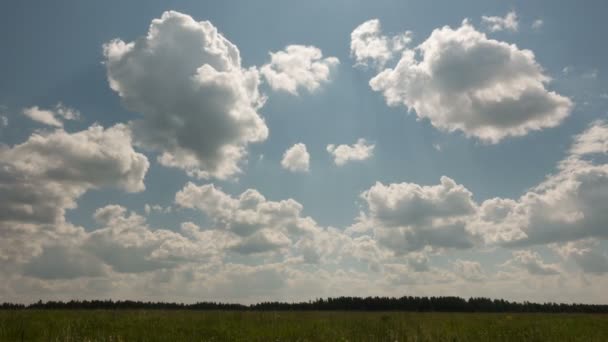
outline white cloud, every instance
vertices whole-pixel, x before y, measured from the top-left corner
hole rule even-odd
[[[603,121],[594,121],[586,131],[581,134],[576,136],[573,144],[570,150],[570,155],[580,156],[594,154],[608,154],[608,124]]]
[[[352,145],[348,145],[342,144],[337,146],[333,144],[327,145],[327,150],[329,154],[333,156],[335,165],[341,166],[345,164],[350,161],[360,161],[365,160],[373,156],[373,152],[376,144],[368,144],[365,139],[358,139],[356,143]]]
[[[433,126],[446,131],[462,131],[467,136],[476,137],[487,142],[496,143],[508,136],[522,136],[529,132],[559,125],[570,112],[573,104],[569,99],[547,90],[545,86],[551,79],[543,74],[542,67],[536,62],[532,51],[520,49],[516,46],[488,38],[465,21],[460,28],[454,29],[447,26],[433,31],[427,40],[414,49],[406,50],[396,67],[383,70],[369,82],[372,89],[383,93],[387,103],[392,106],[403,105],[420,118],[428,118]]]
[[[472,248],[475,242],[475,238],[465,227],[466,219],[476,212],[477,207],[472,198],[472,194],[464,186],[457,184],[451,179],[443,176],[440,184],[432,186],[423,186],[412,183],[404,183],[385,185],[381,183],[376,184],[361,194],[361,198],[365,200],[368,211],[363,217],[362,221],[369,221],[369,225],[373,227],[374,235],[378,242],[399,254],[420,250],[426,246],[437,248]]]
[[[292,172],[309,172],[310,156],[307,150],[306,145],[302,143],[297,143],[293,145],[293,146],[286,150],[281,161],[281,166],[286,169]]]
[[[605,228],[608,216],[603,204],[608,202],[608,165],[601,162],[606,153],[607,130],[604,122],[596,121],[584,132],[576,137],[569,156],[559,163],[557,173],[549,176],[540,184],[527,192],[517,200],[495,199],[489,201],[496,203],[501,202],[501,207],[494,219],[483,217],[471,224],[470,229],[481,232],[488,242],[514,246],[573,241],[590,237],[607,238],[608,232]],[[486,200],[481,207],[486,207]]]
[[[534,20],[531,26],[533,29],[538,30],[544,25],[544,21],[541,19],[538,19]]]
[[[493,16],[482,16],[482,23],[492,32],[508,30],[509,31],[516,32],[518,29],[518,20],[517,15],[515,11],[510,11],[505,17]],[[540,24],[542,26],[542,20]]]
[[[12,147],[0,146],[0,199],[0,225],[2,250],[9,253],[0,253],[0,259],[17,259],[40,252],[40,244],[51,243],[56,240],[78,238],[82,233],[82,228],[75,227],[65,221],[64,215],[66,210],[77,208],[76,200],[88,190],[104,187],[113,187],[123,189],[129,192],[138,192],[145,189],[144,180],[149,164],[145,156],[134,151],[131,145],[131,135],[127,127],[120,124],[106,129],[96,125],[90,127],[86,130],[74,133],[68,133],[60,129],[50,132],[37,132],[23,143]]]
[[[235,198],[217,188],[212,184],[198,186],[189,182],[183,189],[176,194],[175,201],[177,205],[186,208],[197,209],[204,213],[214,222],[214,226],[218,229],[226,229],[241,237],[247,237],[263,229],[268,229],[290,235],[296,235],[309,234],[320,229],[310,217],[301,217],[303,206],[292,199],[284,200],[277,202],[268,200],[256,190],[249,189]]]
[[[110,205],[96,210],[94,218],[102,227],[89,233],[82,243],[82,248],[97,257],[117,272],[130,273],[144,272],[164,268],[172,268],[189,261],[203,262],[219,256],[227,246],[230,239],[228,235],[219,231],[209,232],[205,238],[200,238],[206,233],[198,231],[191,226],[191,236],[185,236],[173,231],[161,229],[152,230],[147,224],[145,218],[134,213],[128,213],[125,207],[115,205]]]
[[[257,111],[263,105],[265,98],[258,92],[259,74],[255,68],[245,69],[241,66],[241,60],[238,48],[228,40],[208,21],[197,22],[189,16],[173,11],[167,11],[159,18],[152,21],[147,35],[129,43],[116,39],[104,45],[105,62],[110,87],[119,94],[128,109],[144,115],[130,123],[137,141],[142,147],[161,152],[158,160],[161,164],[186,170],[191,175],[204,178],[213,177],[225,179],[241,171],[239,163],[247,154],[247,144],[266,140],[269,130]]]
[[[537,252],[526,250],[522,250],[518,251],[513,251],[513,258],[502,265],[512,267],[521,268],[525,270],[530,274],[535,275],[556,275],[560,274],[559,267],[555,264],[546,264]]]
[[[352,31],[350,49],[351,56],[355,58],[356,66],[366,66],[370,64],[376,67],[381,68],[399,52],[405,48],[411,41],[412,33],[408,31],[402,34],[391,37],[382,34],[381,25],[379,19],[373,19],[367,21],[360,25]]]
[[[80,118],[80,113],[76,110],[65,106],[61,103],[59,103],[52,109],[47,109],[49,110],[42,109],[37,106],[35,106],[23,109],[22,113],[26,116],[33,120],[44,124],[50,126],[59,127],[63,127],[63,120],[76,120]]]
[[[566,259],[572,259],[585,273],[596,274],[604,274],[608,273],[608,254],[605,252],[602,253],[597,247],[598,243],[597,241],[581,241],[579,242],[569,242],[556,248],[556,249],[561,256]]]
[[[9,123],[8,117],[4,115],[0,115],[0,127],[7,127]]]
[[[333,70],[339,64],[339,60],[335,57],[331,57],[323,58],[321,50],[313,46],[293,45],[289,45],[282,51],[270,53],[271,58],[271,62],[261,67],[260,71],[272,89],[289,92],[294,95],[298,95],[299,89],[304,88],[310,92],[314,91],[319,88],[322,84],[330,81],[331,74]]]

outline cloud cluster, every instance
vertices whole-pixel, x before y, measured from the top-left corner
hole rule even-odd
[[[141,146],[161,153],[158,159],[161,164],[186,170],[191,175],[204,178],[213,177],[224,179],[240,172],[239,162],[245,157],[247,144],[266,140],[269,130],[257,111],[263,105],[265,98],[257,91],[260,81],[258,72],[255,68],[243,69],[238,48],[227,39],[208,21],[197,22],[190,16],[173,11],[167,11],[158,19],[152,20],[147,34],[130,43],[117,39],[104,44],[105,63],[110,87],[118,93],[127,108],[143,115],[130,123],[137,141]]]
[[[39,244],[46,240],[51,240],[60,235],[78,235],[81,229],[66,222],[64,217],[66,210],[75,208],[77,199],[89,190],[104,187],[114,187],[130,192],[138,192],[145,189],[144,180],[149,164],[145,156],[134,151],[131,142],[131,135],[128,127],[120,124],[106,129],[97,125],[91,126],[86,130],[70,134],[60,129],[52,132],[36,132],[23,143],[12,147],[0,146],[0,198],[0,231],[3,236],[0,259],[19,259],[21,254],[30,254],[39,252]]]
[[[538,253],[527,250],[522,250],[518,251],[513,251],[513,258],[505,263],[503,266],[507,266],[524,269],[526,271],[530,274],[535,275],[539,275],[543,276],[548,275],[557,275],[561,273],[558,266],[554,264],[546,264]]]
[[[608,200],[608,166],[605,162],[607,134],[608,130],[605,122],[596,121],[586,131],[576,137],[570,150],[571,152],[558,166],[558,172],[549,176],[540,184],[527,192],[517,200],[501,200],[501,208],[497,211],[495,219],[482,218],[478,230],[483,232],[489,242],[520,246],[525,245],[573,241],[590,237],[601,238],[608,238],[608,231],[605,226],[608,216],[602,205]]]
[[[476,239],[466,228],[466,218],[475,213],[477,206],[472,198],[472,193],[463,186],[455,183],[452,179],[443,176],[439,185],[423,186],[413,183],[402,183],[385,185],[381,183],[377,183],[369,189],[362,193],[361,197],[365,202],[367,210],[363,220],[368,221],[368,225],[373,227],[373,233],[378,242],[399,254],[420,250],[426,247],[437,248],[472,248]]]
[[[302,143],[297,143],[285,151],[281,161],[281,165],[283,168],[292,172],[308,172],[310,163],[310,155],[307,150],[306,145]]]
[[[323,58],[321,50],[313,46],[293,45],[289,45],[282,51],[270,52],[271,62],[261,67],[260,71],[272,89],[276,91],[284,91],[297,96],[301,87],[312,93],[324,83],[329,82],[333,70],[339,64],[339,60],[335,57],[329,57]]]
[[[403,105],[419,117],[429,119],[433,126],[446,131],[461,131],[467,136],[475,137],[490,143],[496,143],[508,136],[521,136],[533,131],[556,126],[570,113],[572,102],[567,98],[546,89],[546,85],[550,80],[536,61],[533,52],[516,46],[488,38],[465,20],[459,28],[446,27],[435,29],[429,37],[414,49],[406,49],[395,67],[385,69],[370,80],[370,88],[383,94],[388,105],[394,106]]]
[[[337,146],[333,144],[327,145],[326,149],[329,154],[333,156],[334,162],[337,166],[341,166],[345,164],[350,161],[360,161],[365,160],[373,156],[373,152],[376,144],[368,144],[365,139],[358,139],[356,143],[352,145],[341,144]]]

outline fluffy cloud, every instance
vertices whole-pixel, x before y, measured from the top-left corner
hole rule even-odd
[[[518,20],[517,15],[515,11],[510,11],[505,17],[493,16],[482,16],[482,22],[486,27],[486,28],[492,32],[508,30],[509,31],[516,32],[518,29]],[[542,26],[542,20],[541,23]]]
[[[575,140],[570,150],[570,155],[579,156],[597,154],[608,154],[608,124],[603,121],[594,121],[585,132],[575,137]]]
[[[226,229],[241,237],[248,237],[264,229],[296,236],[318,232],[320,229],[310,217],[302,217],[301,213],[303,208],[301,204],[292,199],[277,201],[270,201],[257,191],[252,189],[247,190],[235,198],[217,188],[212,184],[198,186],[189,182],[183,189],[176,194],[175,201],[177,205],[186,208],[197,209],[206,214],[213,222],[216,229]],[[284,240],[281,236],[258,236],[259,241],[264,240],[271,240],[275,241]]]
[[[443,176],[440,184],[432,186],[423,186],[412,183],[404,183],[385,185],[381,183],[376,184],[361,194],[361,198],[365,201],[368,210],[365,214],[365,219],[373,227],[376,239],[383,245],[399,254],[419,250],[427,246],[438,248],[471,248],[474,244],[474,236],[467,230],[465,225],[467,217],[475,213],[477,207],[472,198],[472,194],[464,186],[457,184],[451,179]]]
[[[145,187],[143,181],[149,165],[147,158],[132,149],[130,132],[126,126],[120,124],[106,129],[97,125],[76,133],[68,133],[60,129],[52,132],[41,131],[34,134],[24,143],[12,147],[0,146],[0,199],[0,225],[1,245],[0,260],[20,259],[40,253],[42,244],[62,240],[66,243],[83,235],[83,230],[64,221],[65,210],[76,208],[76,200],[88,190],[104,187],[114,187],[130,192],[142,191]],[[62,257],[56,253],[52,257]]]
[[[337,145],[331,144],[327,145],[327,150],[333,157],[336,165],[341,166],[345,164],[350,161],[358,161],[365,160],[373,156],[373,153],[375,146],[374,144],[368,144],[365,139],[358,139],[356,143],[352,145],[346,145],[344,144],[336,146]]]
[[[584,272],[594,274],[603,274],[608,273],[608,255],[606,252],[602,253],[598,248],[598,241],[581,241],[579,242],[569,242],[556,248],[557,252],[564,258],[573,260]]]
[[[145,218],[134,213],[128,213],[124,207],[116,205],[110,205],[99,209],[95,213],[95,219],[102,227],[91,232],[82,243],[82,248],[99,258],[117,272],[136,273],[165,268],[172,268],[189,261],[208,262],[213,258],[220,256],[231,241],[230,236],[220,231],[201,232],[199,228],[192,224],[188,225],[188,236],[172,231],[161,229],[152,230],[147,224]]]
[[[76,110],[65,106],[61,103],[59,103],[52,109],[47,109],[49,110],[42,109],[37,106],[35,106],[23,109],[22,113],[26,116],[33,120],[44,124],[49,126],[58,127],[63,127],[63,120],[76,120],[80,118],[80,113]]]
[[[120,188],[130,192],[137,192],[145,189],[143,180],[149,165],[147,158],[143,155],[134,151],[131,145],[131,136],[127,127],[119,124],[108,129],[95,125],[82,132],[68,133],[62,130],[35,133],[24,143],[12,147],[0,146],[0,157],[2,167],[0,169],[0,197],[4,198],[0,206],[0,221],[11,220],[23,222],[52,223],[62,219],[65,210],[76,207],[75,200],[87,190],[107,186]]]
[[[289,45],[282,51],[270,53],[271,58],[271,62],[261,67],[260,71],[272,89],[289,92],[294,95],[298,95],[299,89],[304,87],[307,91],[311,92],[319,88],[321,84],[329,82],[332,70],[339,64],[339,60],[335,57],[329,57],[323,58],[321,50],[313,46],[293,45]]]
[[[596,121],[586,131],[576,137],[568,156],[559,164],[557,173],[549,176],[540,184],[527,192],[517,200],[495,199],[483,204],[481,208],[495,208],[487,211],[488,215],[482,216],[480,220],[471,225],[471,229],[482,232],[488,242],[514,246],[573,241],[590,237],[607,238],[608,234],[606,227],[608,216],[603,204],[608,201],[608,164],[603,163],[601,157],[605,156],[606,151],[605,147],[608,140],[608,130],[605,122]],[[480,224],[476,229],[472,226],[476,224]]]
[[[128,109],[142,114],[141,118],[130,123],[138,143],[144,147],[161,153],[158,160],[161,164],[186,170],[189,174],[204,178],[209,177],[226,178],[240,172],[239,162],[245,157],[247,144],[266,140],[268,133],[267,125],[257,112],[266,99],[258,93],[259,75],[255,68],[245,69],[241,66],[241,60],[238,48],[228,40],[208,21],[197,22],[189,16],[170,10],[151,22],[147,35],[129,43],[116,39],[104,45],[105,62],[110,87],[118,93]]]
[[[281,161],[281,166],[286,169],[292,172],[309,172],[310,156],[307,150],[306,145],[302,143],[298,143],[293,145],[293,146],[286,150]]]
[[[504,266],[508,266],[525,269],[529,274],[536,275],[556,275],[561,273],[558,266],[554,264],[548,264],[544,263],[542,259],[538,253],[533,251],[525,250],[519,251],[513,251],[513,258],[505,263]]]
[[[550,80],[536,61],[532,51],[520,49],[516,46],[488,38],[465,20],[460,28],[454,29],[447,26],[433,31],[427,40],[414,49],[405,50],[396,67],[383,70],[370,81],[371,89],[383,93],[387,103],[392,106],[403,105],[419,117],[429,119],[433,126],[446,131],[461,131],[467,136],[476,137],[487,142],[496,143],[508,136],[522,136],[529,132],[559,125],[570,112],[572,103],[569,99],[547,90],[545,86]]]
[[[211,220],[213,229],[232,233],[234,239],[228,247],[230,251],[245,255],[266,254],[280,255],[296,264],[308,264],[333,263],[349,260],[356,262],[363,262],[369,265],[376,265],[389,254],[377,245],[369,236],[353,237],[345,235],[340,229],[320,227],[312,218],[301,215],[303,208],[301,204],[292,199],[277,201],[268,200],[256,190],[250,189],[235,197],[229,195],[211,184],[198,186],[189,182],[183,189],[176,194],[175,202],[179,207],[196,209],[202,212]]]
[[[355,58],[356,65],[366,66],[371,64],[381,69],[387,62],[393,58],[396,53],[404,49],[411,41],[412,32],[408,31],[402,34],[391,37],[382,34],[381,25],[379,19],[373,19],[367,21],[360,25],[352,31],[351,36],[350,52],[352,57]]]

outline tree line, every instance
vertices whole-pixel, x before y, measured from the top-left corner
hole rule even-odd
[[[452,296],[428,297],[403,296],[399,298],[395,297],[351,297],[321,298],[304,302],[265,302],[249,305],[215,302],[199,302],[191,304],[164,302],[151,302],[124,300],[82,300],[37,302],[32,304],[24,304],[6,303],[0,304],[0,309],[7,310],[77,309],[82,310],[94,309],[119,310],[149,309],[156,310],[227,310],[273,311],[386,311],[435,312],[523,312],[564,313],[608,313],[608,305],[551,303],[513,302],[502,299],[494,299],[479,297],[475,297],[467,299]]]

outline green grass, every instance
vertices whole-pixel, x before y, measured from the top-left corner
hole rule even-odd
[[[0,341],[255,341],[587,341],[608,341],[608,315],[560,314],[476,314],[454,313],[420,313],[318,312],[248,312],[194,311],[41,311],[29,310],[25,311],[0,311]]]

